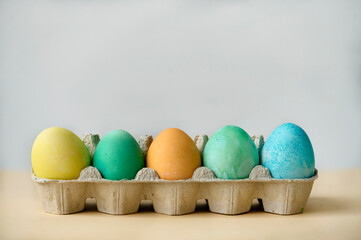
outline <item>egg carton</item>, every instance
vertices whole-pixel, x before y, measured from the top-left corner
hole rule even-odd
[[[206,199],[211,212],[230,215],[240,214],[250,211],[253,199],[259,199],[265,212],[274,213],[284,215],[302,213],[309,197],[314,182],[317,178],[317,169],[313,177],[305,179],[273,179],[267,169],[258,164],[251,172],[249,178],[236,180],[217,179],[211,170],[206,167],[199,167],[194,172],[192,178],[185,180],[164,180],[159,178],[157,172],[150,168],[143,168],[137,174],[134,180],[124,180],[116,181],[104,179],[96,168],[89,166],[82,171],[79,178],[75,180],[58,180],[39,178],[32,174],[32,178],[37,184],[43,208],[47,213],[60,214],[69,214],[84,211],[86,198],[95,198],[98,211],[104,213],[121,215],[134,213],[138,211],[141,200],[152,200],[155,212],[170,215],[181,215],[194,212],[198,199]],[[140,145],[145,156],[152,140],[151,136],[140,137]],[[197,147],[202,151],[208,139],[207,135],[198,135],[195,139]],[[263,136],[254,136],[253,138],[259,151],[263,144]],[[93,151],[96,146],[97,142],[93,142]],[[92,143],[87,142],[88,148]],[[88,134],[85,138],[91,139]]]

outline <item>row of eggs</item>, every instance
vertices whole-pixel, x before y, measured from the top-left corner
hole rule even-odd
[[[92,162],[87,148],[81,139],[69,130],[58,127],[51,127],[41,132],[34,141],[31,157],[34,174],[38,177],[52,179],[74,179],[78,178],[82,170],[91,164],[98,169],[104,178],[111,180],[134,179],[138,171],[146,166],[155,170],[161,179],[170,180],[178,180],[191,178],[194,170],[202,165],[201,155],[193,140],[182,130],[175,128],[170,128],[161,132],[150,145],[145,162],[141,150],[136,140],[127,132],[123,130],[113,130],[103,137],[95,150]],[[207,143],[203,151],[203,165],[211,169],[218,179],[241,179],[248,178],[253,167],[260,164],[269,169],[273,178],[280,179],[287,179],[308,178],[314,175],[315,165],[313,149],[309,138],[303,129],[293,123],[287,123],[281,125],[273,131],[263,146],[260,156],[253,140],[243,129],[236,126],[225,126],[214,133]]]

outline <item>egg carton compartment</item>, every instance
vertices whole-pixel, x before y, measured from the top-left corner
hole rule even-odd
[[[284,215],[302,213],[309,197],[313,184],[318,175],[316,169],[314,177],[303,179],[273,179],[267,168],[259,165],[253,168],[248,179],[230,180],[218,179],[208,167],[199,167],[194,172],[192,178],[185,180],[175,180],[171,181],[160,179],[156,171],[150,168],[143,168],[137,174],[134,180],[124,180],[116,181],[104,179],[95,167],[89,166],[82,171],[78,179],[72,180],[58,180],[39,178],[32,173],[32,177],[38,188],[41,201],[45,212],[55,214],[69,214],[84,211],[86,198],[95,198],[98,211],[105,213],[118,215],[136,213],[138,211],[141,200],[152,200],[155,212],[170,215],[181,215],[195,212],[197,200],[206,199],[211,212],[230,215],[240,214],[250,211],[253,199],[261,199],[264,211]],[[138,140],[145,157],[152,140],[152,136],[143,136]],[[90,150],[94,151],[99,139],[93,135],[84,135],[84,140]],[[194,140],[201,153],[208,139],[207,135],[197,135]],[[259,151],[262,147],[264,142],[262,136],[252,136]]]

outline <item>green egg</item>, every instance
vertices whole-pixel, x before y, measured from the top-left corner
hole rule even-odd
[[[204,165],[213,171],[217,178],[226,179],[241,179],[249,177],[249,175],[254,166],[259,165],[259,157],[257,149],[251,137],[242,129],[236,126],[229,125],[220,129],[210,138],[205,147],[203,154],[203,161]]]
[[[113,130],[104,136],[99,143],[94,153],[93,162],[93,166],[97,168],[103,177],[103,178],[111,180],[134,179],[138,171],[144,167],[144,161],[142,152],[136,140],[127,132],[123,130]]]

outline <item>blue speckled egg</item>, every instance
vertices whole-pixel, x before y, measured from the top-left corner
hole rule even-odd
[[[236,126],[229,125],[220,129],[214,134],[212,136],[206,145],[203,154],[203,164],[214,172],[217,178],[226,179],[241,179],[249,177],[249,175],[254,166],[259,165],[259,158],[258,151],[251,137],[242,129]]]
[[[314,175],[315,169],[315,162],[313,148],[310,139],[304,130],[300,127],[291,123],[286,123],[281,125],[274,130],[266,141],[261,152],[261,163],[264,167],[268,168],[273,178],[280,179],[291,179],[308,178]]]

